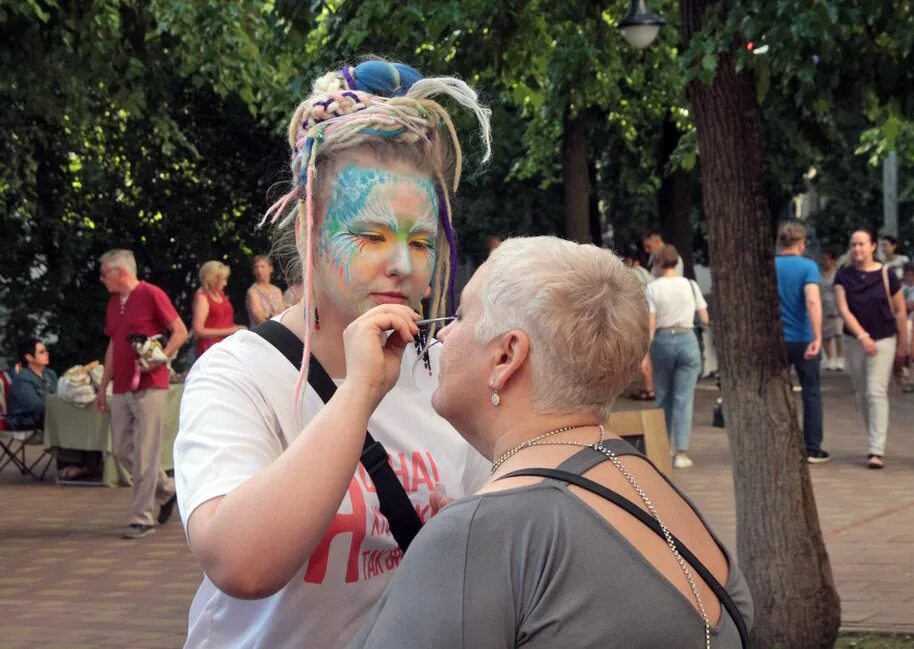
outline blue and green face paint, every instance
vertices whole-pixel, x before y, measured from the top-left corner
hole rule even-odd
[[[387,169],[350,163],[340,170],[332,182],[330,199],[319,232],[317,254],[327,298],[344,310],[357,314],[363,312],[379,303],[378,295],[402,293],[408,303],[415,306],[428,285],[435,264],[438,227],[438,200],[433,181],[428,176],[399,173]]]

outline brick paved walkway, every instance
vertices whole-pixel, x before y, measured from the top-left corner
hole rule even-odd
[[[810,466],[822,529],[842,604],[842,627],[848,630],[914,631],[914,394],[903,394],[893,385],[891,396],[891,420],[887,443],[886,468],[881,471],[865,470],[866,436],[852,394],[847,374],[829,372],[824,375],[825,432],[823,447],[832,454],[832,462]],[[716,393],[711,385],[702,384],[696,404],[693,444],[695,467],[677,473],[677,483],[695,500],[728,546],[735,547],[735,516],[730,458],[724,430],[709,427],[712,400]]]
[[[173,522],[145,539],[127,541],[119,539],[130,504],[130,490],[92,487],[61,487],[24,480],[8,468],[0,479],[0,645],[3,649],[158,648],[180,647],[186,630],[186,610],[202,575],[186,546],[179,523]],[[893,394],[886,470],[879,472],[862,469],[865,442],[846,376],[828,374],[825,381],[826,427],[825,447],[833,454],[833,462],[812,468],[820,516],[841,598],[843,627],[856,630],[914,631],[914,395]],[[692,450],[695,468],[676,473],[678,483],[696,500],[726,543],[733,547],[734,521],[729,453],[723,431],[709,427],[714,387],[703,384],[698,392]],[[622,398],[619,409],[632,409],[642,405]]]

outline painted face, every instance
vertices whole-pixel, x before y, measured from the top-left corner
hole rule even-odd
[[[867,263],[872,261],[875,251],[876,245],[871,239],[868,233],[863,231],[857,231],[852,234],[849,250],[851,259],[855,262],[862,263]]]
[[[319,231],[316,266],[319,273],[322,292],[320,308],[325,309],[328,302],[347,316],[354,317],[379,304],[394,303],[416,306],[429,284],[436,257],[438,201],[433,182],[407,165],[395,164],[384,168],[354,163],[345,164],[333,180],[327,210]]]

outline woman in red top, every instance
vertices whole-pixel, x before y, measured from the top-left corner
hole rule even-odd
[[[228,336],[245,327],[234,324],[234,311],[230,301],[223,291],[230,273],[229,267],[218,261],[208,261],[201,266],[199,273],[201,287],[194,296],[192,326],[196,339],[196,354],[198,358],[208,349]]]

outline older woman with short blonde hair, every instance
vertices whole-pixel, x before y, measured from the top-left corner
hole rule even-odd
[[[506,240],[477,271],[464,290],[456,319],[439,332],[442,368],[432,404],[492,465],[490,481],[473,496],[451,503],[426,525],[410,547],[379,606],[349,648],[523,647],[711,647],[745,647],[753,610],[746,582],[724,547],[707,527],[696,508],[646,458],[603,425],[613,403],[637,369],[649,345],[648,307],[639,278],[608,250],[549,237]]]
[[[230,268],[219,260],[206,261],[200,268],[199,277],[201,286],[194,296],[193,307],[192,328],[196,338],[195,350],[198,357],[215,344],[244,327],[234,323],[234,310],[228,297],[224,292],[230,273]]]

